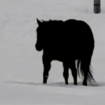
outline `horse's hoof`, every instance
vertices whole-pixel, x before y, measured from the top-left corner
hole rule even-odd
[[[68,81],[65,80],[65,84],[68,85]]]
[[[47,82],[48,81],[43,81],[43,84],[46,84]]]
[[[87,86],[87,84],[86,84],[82,86]]]
[[[45,82],[43,82],[43,84],[48,84]]]
[[[68,82],[65,82],[66,85],[68,85]]]
[[[87,86],[87,83],[83,83],[84,86]]]
[[[77,85],[77,83],[74,83],[74,85]]]

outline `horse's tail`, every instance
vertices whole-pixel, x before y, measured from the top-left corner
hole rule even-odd
[[[78,60],[77,63],[77,72],[80,78],[81,76],[83,80],[84,77],[86,72],[82,67],[85,65],[83,65],[84,63],[80,60]],[[88,66],[89,69],[87,75],[87,81],[91,82],[92,81],[96,82],[95,81],[95,79],[93,78],[91,66],[89,65],[88,64],[89,68]]]

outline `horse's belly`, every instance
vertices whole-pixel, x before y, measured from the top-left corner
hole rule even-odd
[[[53,52],[49,54],[49,58],[51,58],[53,60],[63,61],[66,60],[77,60],[79,58],[79,54],[75,53],[77,54],[73,53],[69,53],[65,52],[67,53],[61,52],[54,52],[53,50]]]

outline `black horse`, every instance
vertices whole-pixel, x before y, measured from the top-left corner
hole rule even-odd
[[[54,60],[62,61],[64,69],[63,75],[65,82],[65,84],[68,84],[68,80],[69,74],[68,72],[69,68],[71,69],[74,81],[74,85],[77,85],[77,74],[81,75],[80,74],[80,72],[81,72],[83,79],[83,85],[87,86],[87,81],[92,82],[90,81],[95,81],[93,77],[92,72],[90,68],[91,62],[91,58],[93,53],[94,47],[94,39],[92,31],[88,24],[83,21],[79,20],[72,19],[64,21],[60,20],[53,20],[45,21],[41,21],[37,19],[38,26],[36,30],[37,34],[37,41],[35,45],[37,51],[39,51],[43,50],[43,54],[42,58],[44,67],[43,78],[43,83],[47,83],[49,72],[51,65],[51,61]],[[78,61],[77,66],[76,68],[75,61],[76,60]]]

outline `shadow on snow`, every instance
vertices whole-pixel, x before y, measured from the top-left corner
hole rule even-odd
[[[72,87],[76,86],[72,84],[74,83],[69,83],[69,85],[65,85],[65,83],[63,82],[59,82],[49,83],[45,84],[41,83],[27,82],[13,81],[5,81],[4,83],[10,84],[14,84],[25,85],[38,86],[45,86],[58,87],[67,87],[69,88]],[[105,86],[105,82],[102,82],[98,83],[88,83],[89,88],[91,86],[92,87],[96,87]],[[83,82],[78,82],[78,86],[83,86],[82,83]]]

